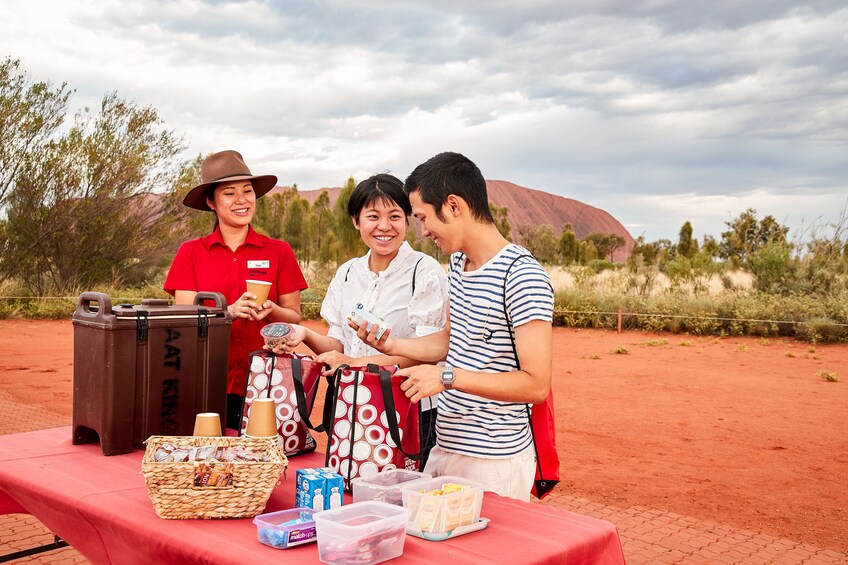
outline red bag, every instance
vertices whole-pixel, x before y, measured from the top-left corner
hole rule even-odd
[[[285,354],[277,354],[263,349],[250,354],[249,370],[242,411],[242,416],[239,435],[244,435],[246,428],[251,404],[254,398],[274,398],[278,432],[281,438],[283,450],[287,457],[315,451],[316,443],[309,430],[323,431],[323,428],[314,428],[309,420],[322,370],[324,365],[307,357]]]
[[[537,464],[536,474],[531,494],[542,500],[560,481],[560,463],[556,447],[556,424],[553,393],[552,389],[545,402],[533,405],[532,410],[528,407],[528,415],[530,419]]]
[[[531,490],[532,495],[542,500],[560,481],[560,463],[556,446],[556,423],[553,394],[551,389],[545,402],[527,408],[527,413],[530,424],[537,466],[534,484]],[[517,367],[520,371],[520,363],[505,301],[507,276],[510,270],[517,260],[523,257],[533,257],[530,255],[520,255],[515,257],[508,267],[503,280],[504,314],[507,321],[513,352]]]
[[[332,402],[325,402],[323,425],[328,434],[328,446],[324,464],[343,476],[346,490],[351,490],[351,479],[370,476],[384,470],[397,468],[419,470],[420,463],[419,405],[410,401],[398,387],[405,377],[393,376],[398,366],[384,367],[348,367],[342,364],[334,374],[328,390],[332,390]]]

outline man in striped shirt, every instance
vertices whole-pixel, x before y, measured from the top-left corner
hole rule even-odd
[[[522,247],[511,243],[499,233],[489,210],[485,180],[476,165],[461,154],[443,152],[417,167],[406,180],[404,188],[409,195],[414,215],[422,224],[422,235],[429,237],[450,257],[449,289],[450,303],[448,323],[443,331],[417,338],[395,339],[387,332],[376,340],[376,328],[359,327],[359,337],[382,352],[433,362],[399,371],[408,377],[401,386],[407,397],[416,402],[438,393],[437,445],[431,452],[425,470],[435,475],[456,475],[483,483],[487,491],[528,501],[537,464],[525,405],[546,401],[551,382],[553,292],[550,280],[542,266]],[[444,360],[443,368],[434,364]]]

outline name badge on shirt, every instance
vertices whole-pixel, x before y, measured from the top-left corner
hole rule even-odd
[[[266,269],[270,268],[270,260],[249,260],[247,263],[247,269]]]

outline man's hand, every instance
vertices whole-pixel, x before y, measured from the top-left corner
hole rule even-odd
[[[410,400],[417,403],[422,399],[439,393],[445,390],[441,380],[442,367],[434,365],[420,365],[400,370],[395,374],[408,377],[399,385],[401,389]]]

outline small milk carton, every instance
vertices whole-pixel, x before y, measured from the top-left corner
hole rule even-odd
[[[312,508],[313,499],[316,490],[323,488],[323,480],[315,469],[307,468],[296,470],[296,495],[295,506],[301,508]]]
[[[344,501],[343,495],[344,489],[344,481],[341,475],[331,471],[320,474],[325,478],[325,490],[324,509],[328,510],[341,507]]]
[[[296,506],[300,508],[310,508],[317,511],[340,507],[343,505],[343,478],[328,468],[308,468],[306,469],[298,469],[296,473]]]

